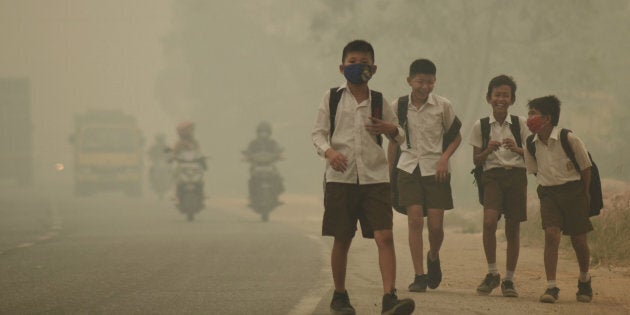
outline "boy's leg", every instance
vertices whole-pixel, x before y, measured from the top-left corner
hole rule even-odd
[[[496,264],[496,231],[499,218],[499,212],[493,209],[484,209],[483,230],[483,246],[486,258],[486,260],[489,265]]]
[[[444,210],[440,209],[428,209],[427,214],[427,222],[429,233],[428,232],[430,246],[428,255],[431,260],[435,260],[439,259],[439,252],[441,248],[444,238],[443,222],[444,214]]]
[[[339,293],[343,293],[346,291],[345,284],[347,266],[347,262],[348,252],[353,238],[348,239],[335,237],[334,240],[331,256],[331,265],[334,283],[335,287],[335,291]]]
[[[516,267],[519,256],[520,250],[520,221],[506,218],[505,223],[505,232],[507,243],[506,271],[510,272],[514,272]]]
[[[393,237],[393,233],[391,229],[386,230],[380,230],[374,231],[374,237],[377,245],[379,256],[379,264],[382,278],[384,294],[388,294],[395,289],[396,269],[396,264],[395,251]]]
[[[408,234],[410,250],[414,269],[416,275],[424,275],[423,258],[424,253],[423,248],[423,231],[424,219],[422,206],[418,205],[413,205],[408,207],[407,206],[408,226],[409,230]]]
[[[556,274],[558,257],[558,253],[559,245],[561,237],[561,229],[558,227],[552,227],[554,226],[545,228],[545,235],[544,258],[544,263],[547,282],[556,280]]]

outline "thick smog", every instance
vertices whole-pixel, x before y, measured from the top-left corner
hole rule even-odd
[[[224,2],[199,0],[73,1],[0,0],[0,314],[395,314],[428,313],[529,314],[534,313],[621,314],[630,312],[630,300],[623,292],[630,284],[630,208],[629,135],[630,97],[625,86],[630,77],[630,0],[582,1],[318,1],[298,2],[285,0]]]

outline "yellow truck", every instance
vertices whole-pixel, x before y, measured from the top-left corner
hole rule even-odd
[[[75,195],[80,196],[89,195],[99,191],[114,190],[122,191],[128,195],[134,197],[140,196],[142,192],[143,172],[143,147],[144,141],[135,118],[120,111],[98,111],[92,110],[75,117],[75,132],[69,137],[74,149],[74,171]]]

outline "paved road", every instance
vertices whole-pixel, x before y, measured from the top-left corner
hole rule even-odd
[[[56,221],[60,229],[52,239],[41,239],[30,246],[18,246],[47,233],[41,226],[27,233],[22,230],[3,229],[0,233],[6,251],[0,254],[0,314],[276,314],[299,313],[309,309],[311,305],[304,305],[304,297],[317,291],[317,286],[322,282],[320,271],[323,265],[321,241],[308,236],[304,228],[292,226],[289,221],[279,219],[264,223],[245,209],[240,201],[213,203],[190,224],[166,202],[123,199],[117,195],[107,195],[87,199],[58,201],[48,205],[53,210],[40,208],[40,216],[49,215],[50,222]],[[36,203],[24,203],[28,206],[43,206]],[[319,300],[316,295],[312,302],[314,307]]]

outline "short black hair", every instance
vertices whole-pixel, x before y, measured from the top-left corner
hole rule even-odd
[[[372,56],[372,61],[374,61],[375,54],[374,56],[374,50],[371,44],[368,42],[364,40],[354,40],[345,45],[342,54],[342,64],[343,64],[348,53],[353,52],[359,52],[368,53]]]
[[[516,101],[516,93],[517,87],[515,82],[513,78],[509,76],[503,74],[493,78],[489,83],[486,98],[490,98],[492,94],[492,90],[500,86],[505,85],[509,86],[511,89],[511,93],[512,101]]]
[[[427,59],[417,59],[411,63],[409,70],[409,77],[411,77],[417,74],[423,74],[436,75],[436,68],[435,64],[431,61]]]
[[[528,102],[528,108],[537,110],[543,115],[547,115],[551,116],[551,121],[553,126],[557,126],[559,121],[560,109],[561,102],[556,96],[552,95],[536,98]]]

